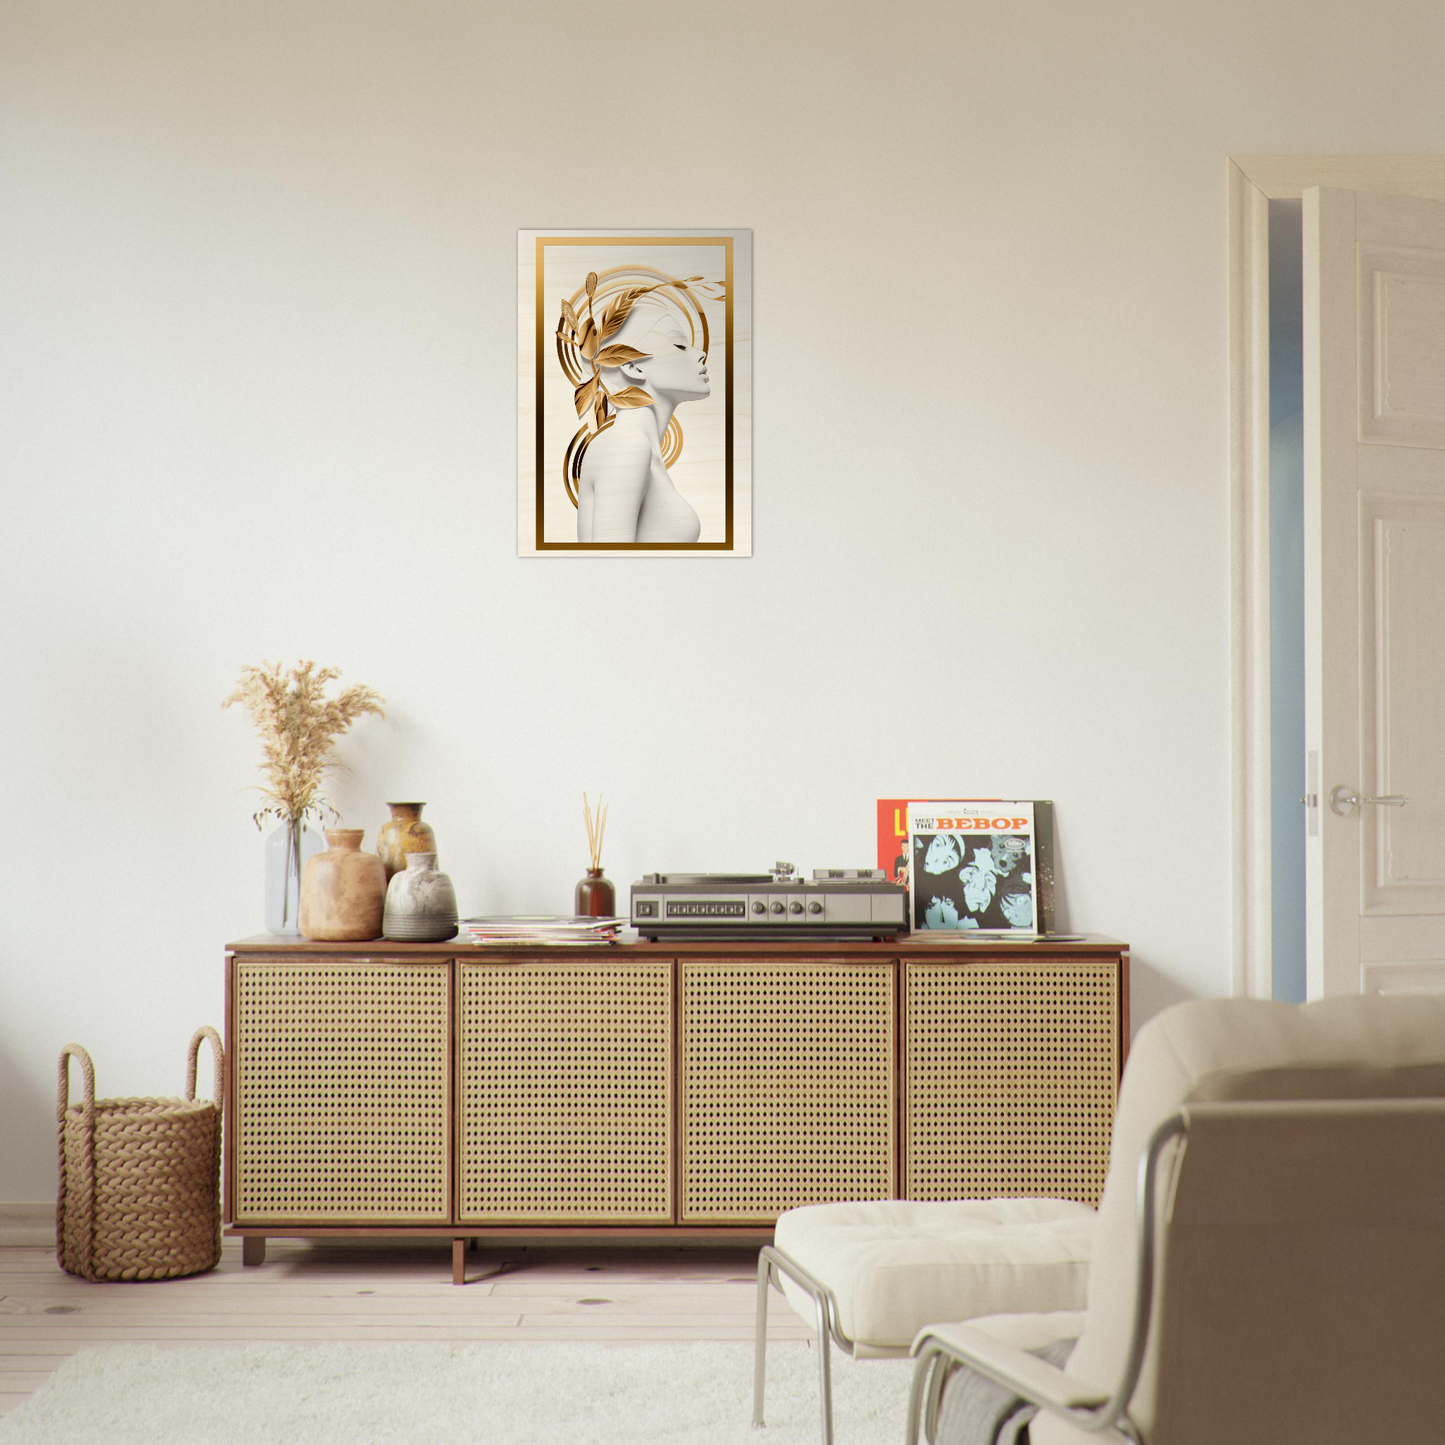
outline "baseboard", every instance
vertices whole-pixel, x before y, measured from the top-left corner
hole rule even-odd
[[[55,1201],[34,1201],[30,1202],[0,1202],[0,1247],[15,1246],[53,1246],[55,1239]]]

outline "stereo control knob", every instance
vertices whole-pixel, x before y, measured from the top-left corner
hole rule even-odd
[[[793,901],[789,906],[790,912],[796,915],[802,914],[804,910],[804,905],[799,901]]]
[[[808,906],[808,911],[812,914],[817,915],[823,913],[824,907],[822,903],[818,901],[811,901]]]
[[[751,905],[751,911],[755,914],[764,914],[767,910],[767,906],[762,900],[756,900]]]
[[[782,915],[785,911],[785,905],[780,901],[776,901],[771,904],[771,912],[776,915]]]

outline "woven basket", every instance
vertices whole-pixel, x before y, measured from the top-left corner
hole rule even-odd
[[[202,1026],[190,1041],[185,1098],[156,1097],[95,1099],[93,1062],[84,1047],[68,1043],[59,1059],[59,1190],[57,1204],[57,1259],[63,1270],[93,1280],[148,1280],[192,1274],[215,1267],[221,1252],[219,1189],[221,1127],[225,1082],[222,1043],[215,1030]],[[215,1070],[214,1101],[197,1100],[195,1092],[199,1046],[203,1038],[211,1041]],[[79,1059],[84,1075],[84,1102],[69,1103],[69,1058]]]

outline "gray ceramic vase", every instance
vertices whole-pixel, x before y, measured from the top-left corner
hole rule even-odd
[[[450,878],[436,869],[436,853],[413,852],[406,855],[406,867],[393,876],[386,891],[382,934],[388,939],[396,941],[435,942],[453,939],[458,929],[458,913],[455,891]]]

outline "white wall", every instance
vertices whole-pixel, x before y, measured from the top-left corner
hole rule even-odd
[[[1445,15],[1436,5],[1318,6],[1227,4],[658,4],[626,11],[560,0],[518,4],[8,0],[0,11],[1,733],[5,799],[0,850],[0,1200],[53,1192],[53,1060],[69,1037],[93,1050],[103,1093],[175,1091],[190,1030],[222,1016],[222,943],[260,929],[260,842],[248,819],[256,749],[243,717],[218,707],[243,662],[312,655],[386,694],[390,717],[356,727],[332,796],[373,837],[388,797],[423,797],[468,911],[563,908],[585,859],[578,794],[600,785],[612,800],[606,864],[623,885],[646,867],[868,864],[878,794],[983,792],[1056,799],[1066,923],[1133,943],[1138,1019],[1177,997],[1228,990],[1227,643],[1224,159],[1229,153],[1440,150],[1437,80]],[[515,554],[515,229],[545,226],[751,226],[755,242],[755,554],[752,559],[518,560]]]

